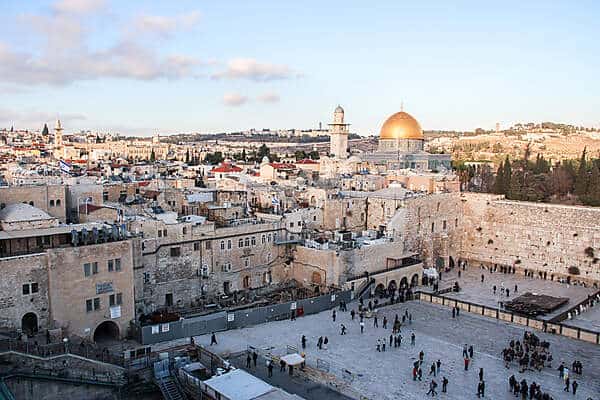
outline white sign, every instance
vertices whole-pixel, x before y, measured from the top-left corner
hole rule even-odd
[[[331,302],[335,302],[336,296],[334,293],[332,296],[331,294]]]
[[[297,308],[297,304],[296,302],[292,302],[290,306],[291,311],[292,310],[296,310]]]
[[[160,329],[159,325],[154,325],[151,327],[152,329],[151,333],[154,334],[159,334],[159,327]]]
[[[169,332],[170,326],[167,322],[166,324],[161,324],[161,332]]]
[[[227,321],[229,322],[233,322],[235,318],[235,314],[231,313],[227,314]]]
[[[113,319],[120,318],[121,316],[121,306],[119,305],[115,305],[117,306],[111,306],[110,309],[110,318]]]

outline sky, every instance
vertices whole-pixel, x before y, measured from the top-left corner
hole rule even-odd
[[[206,133],[268,128],[311,128],[331,121],[334,108],[341,103],[352,132],[376,135],[385,119],[402,108],[418,119],[424,129],[471,130],[480,127],[492,130],[497,122],[504,128],[517,122],[550,121],[600,127],[600,23],[600,1],[519,1],[487,2],[476,1],[330,0],[238,0],[121,1],[117,0],[0,0],[0,127],[39,129],[60,117],[67,132],[86,130],[144,135],[195,132]]]

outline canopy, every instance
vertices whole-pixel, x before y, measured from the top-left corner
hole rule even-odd
[[[297,353],[292,353],[294,354],[289,354],[280,358],[282,360],[288,365],[289,365],[293,366],[302,364],[305,361],[304,358]]]

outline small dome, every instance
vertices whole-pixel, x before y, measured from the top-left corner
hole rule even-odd
[[[409,114],[403,111],[391,115],[383,124],[380,133],[380,139],[423,139],[423,132],[421,127],[417,120]]]
[[[263,163],[268,163],[270,162],[268,157],[266,156],[264,156],[261,162],[261,163],[265,164]]]
[[[344,109],[340,106],[342,105],[338,105],[335,110],[334,113],[344,113]]]
[[[43,220],[49,220],[54,219],[49,214],[42,210],[28,204],[22,203],[13,204],[7,205],[4,209],[0,210],[0,221],[7,222],[7,223],[16,222],[36,221]]]

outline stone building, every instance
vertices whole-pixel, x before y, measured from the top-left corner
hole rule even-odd
[[[344,122],[344,110],[339,104],[334,111],[333,118],[333,122],[329,124],[330,148],[330,154],[337,159],[346,159],[348,156],[348,136],[349,132],[348,130],[349,124]]]
[[[62,329],[64,333],[76,335],[96,340],[106,337],[118,338],[126,335],[130,320],[134,317],[133,298],[133,276],[135,240],[114,226],[100,224],[60,225],[57,219],[31,206],[23,204],[12,204],[0,212],[0,270],[3,276],[0,286],[0,302],[2,326],[20,329],[30,334],[43,329]]]
[[[60,222],[65,223],[67,219],[67,193],[65,185],[26,185],[22,186],[16,186],[0,187],[0,210],[8,205],[18,203],[25,203],[42,210],[59,220]]]

